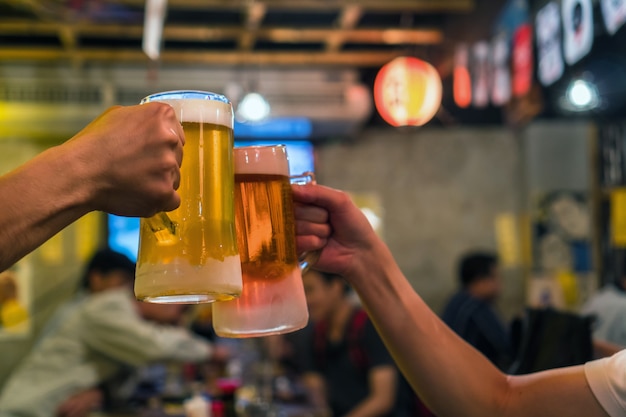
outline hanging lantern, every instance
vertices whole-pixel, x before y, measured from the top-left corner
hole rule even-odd
[[[453,94],[454,100],[458,107],[463,108],[468,108],[472,101],[472,87],[471,76],[469,70],[469,51],[467,45],[464,44],[457,47],[454,58],[453,81]]]
[[[439,75],[432,65],[416,58],[410,57],[398,57],[382,67],[375,80],[374,87],[374,99],[377,110],[383,119],[392,126],[421,126],[431,120],[440,107],[442,94],[442,83]]]

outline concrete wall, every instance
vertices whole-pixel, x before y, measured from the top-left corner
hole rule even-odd
[[[429,305],[439,312],[449,295],[457,288],[455,277],[456,261],[463,252],[476,248],[496,250],[494,223],[496,216],[503,213],[518,214],[521,208],[520,147],[512,132],[499,128],[381,130],[368,132],[352,142],[325,145],[318,150],[317,170],[319,182],[348,191],[378,195],[383,205],[383,235],[404,273]],[[505,270],[505,293],[501,303],[504,314],[510,315],[518,312],[523,301],[523,282],[521,270]]]

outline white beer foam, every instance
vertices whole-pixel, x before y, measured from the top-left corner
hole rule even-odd
[[[236,147],[234,150],[234,165],[236,174],[269,174],[289,176],[289,166],[286,146],[247,146],[245,147]]]
[[[173,107],[180,122],[210,123],[227,127],[232,128],[233,119],[232,109],[229,104],[216,100],[192,99],[184,99],[172,100],[162,99],[157,101],[166,103]]]
[[[175,257],[170,263],[157,264],[138,262],[135,282],[136,296],[145,297],[153,294],[166,292],[174,288],[182,292],[187,290],[190,294],[237,293],[242,290],[242,277],[240,255],[226,256],[223,261],[210,258],[201,266],[189,264],[187,260],[181,257]]]

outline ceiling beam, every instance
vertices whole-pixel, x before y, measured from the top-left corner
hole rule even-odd
[[[282,43],[297,42],[315,42],[324,43],[334,35],[340,36],[344,42],[362,43],[405,44],[440,44],[444,38],[441,29],[306,29],[283,28],[262,28],[255,31],[256,38]],[[108,37],[114,38],[139,39],[143,34],[143,25],[93,24],[83,23],[67,24],[48,22],[14,21],[14,22],[0,22],[0,34],[14,35],[16,34],[53,35],[70,29],[75,37],[85,36]],[[163,36],[163,40],[171,40],[205,42],[234,39],[239,39],[242,28],[235,26],[223,26],[213,27],[197,26],[165,25]]]
[[[173,64],[198,64],[219,66],[242,65],[289,66],[362,66],[380,66],[399,55],[399,52],[360,51],[356,52],[215,52],[181,51],[165,51],[161,53],[161,62]],[[0,60],[27,61],[59,61],[71,59],[79,59],[84,62],[89,61],[126,63],[145,63],[149,61],[145,54],[140,50],[77,49],[70,53],[62,49],[40,48],[0,48]]]
[[[441,12],[468,12],[474,9],[476,0],[357,0],[264,0],[263,2],[268,9],[275,8],[283,10],[319,10],[340,9],[350,5],[358,5],[366,10],[387,11]],[[239,9],[244,8],[249,4],[249,0],[168,0],[168,8],[208,9],[212,8],[227,9]],[[137,7],[143,7],[145,0],[109,0],[110,2]]]
[[[240,50],[251,50],[255,43],[256,39],[256,33],[266,13],[266,7],[263,3],[253,1],[246,7],[245,16],[246,14],[244,27],[240,34],[238,44]]]
[[[27,10],[40,19],[45,20],[55,20],[63,17],[65,13],[65,9],[61,5],[49,2],[45,2],[34,0],[4,0],[10,5],[19,9]]]
[[[335,24],[335,26],[341,29],[346,30],[353,29],[360,19],[363,13],[363,9],[358,5],[352,5],[344,6]],[[326,51],[338,51],[341,47],[345,40],[341,32],[337,31],[326,38]]]

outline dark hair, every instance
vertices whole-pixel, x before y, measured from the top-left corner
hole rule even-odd
[[[494,267],[497,265],[498,261],[496,256],[490,253],[484,252],[476,252],[470,253],[462,257],[459,263],[458,272],[459,280],[463,287],[465,287],[476,281],[490,276]]]
[[[115,271],[127,272],[132,277],[134,277],[135,271],[135,263],[129,259],[126,255],[107,248],[97,251],[86,265],[83,276],[82,283],[83,288],[89,288],[89,277],[94,272],[105,274]]]

